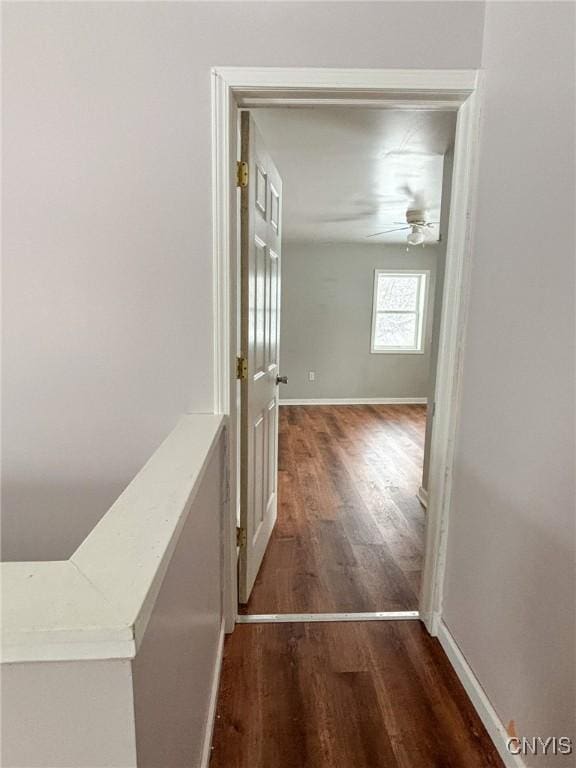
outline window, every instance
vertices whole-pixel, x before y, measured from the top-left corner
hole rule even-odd
[[[375,270],[371,349],[372,353],[422,353],[424,345],[424,320],[429,272],[423,271],[404,270],[400,271]]]

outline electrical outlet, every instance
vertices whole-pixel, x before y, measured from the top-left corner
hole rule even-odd
[[[308,378],[309,382],[314,382],[315,380],[315,371],[309,371],[308,374]]]

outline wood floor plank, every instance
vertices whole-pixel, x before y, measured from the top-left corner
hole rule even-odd
[[[419,622],[352,622],[348,623],[238,625],[226,642],[210,768],[503,768],[498,755],[437,640],[429,636]]]
[[[417,606],[421,574],[425,517],[416,496],[421,480],[426,412],[425,406],[415,405],[385,406],[376,405],[346,406],[284,406],[280,407],[279,440],[278,518],[248,605],[241,608],[242,613],[287,613],[414,610]]]

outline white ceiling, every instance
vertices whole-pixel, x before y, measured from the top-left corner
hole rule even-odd
[[[446,112],[337,108],[278,108],[252,110],[258,127],[283,179],[284,201],[283,215],[284,239],[321,242],[405,243],[407,231],[367,239],[367,235],[394,227],[394,222],[404,222],[407,207],[423,197],[431,221],[440,221],[443,157],[454,138],[456,113]],[[439,239],[436,226],[428,237],[431,241]]]

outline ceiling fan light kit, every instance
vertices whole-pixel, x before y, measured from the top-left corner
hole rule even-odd
[[[413,225],[410,233],[407,238],[407,243],[410,245],[419,245],[424,243],[425,237],[424,232],[422,227],[418,225]]]
[[[424,244],[425,238],[425,228],[431,226],[428,222],[428,212],[425,210],[413,208],[415,209],[408,209],[406,213],[406,221],[411,227],[411,231],[407,237],[407,241],[408,245],[417,245]]]
[[[439,222],[428,222],[428,211],[422,208],[409,208],[406,212],[406,225],[367,236],[372,237],[404,230],[410,230],[407,239],[407,245],[424,245],[425,241],[425,234],[427,229],[431,228]]]

